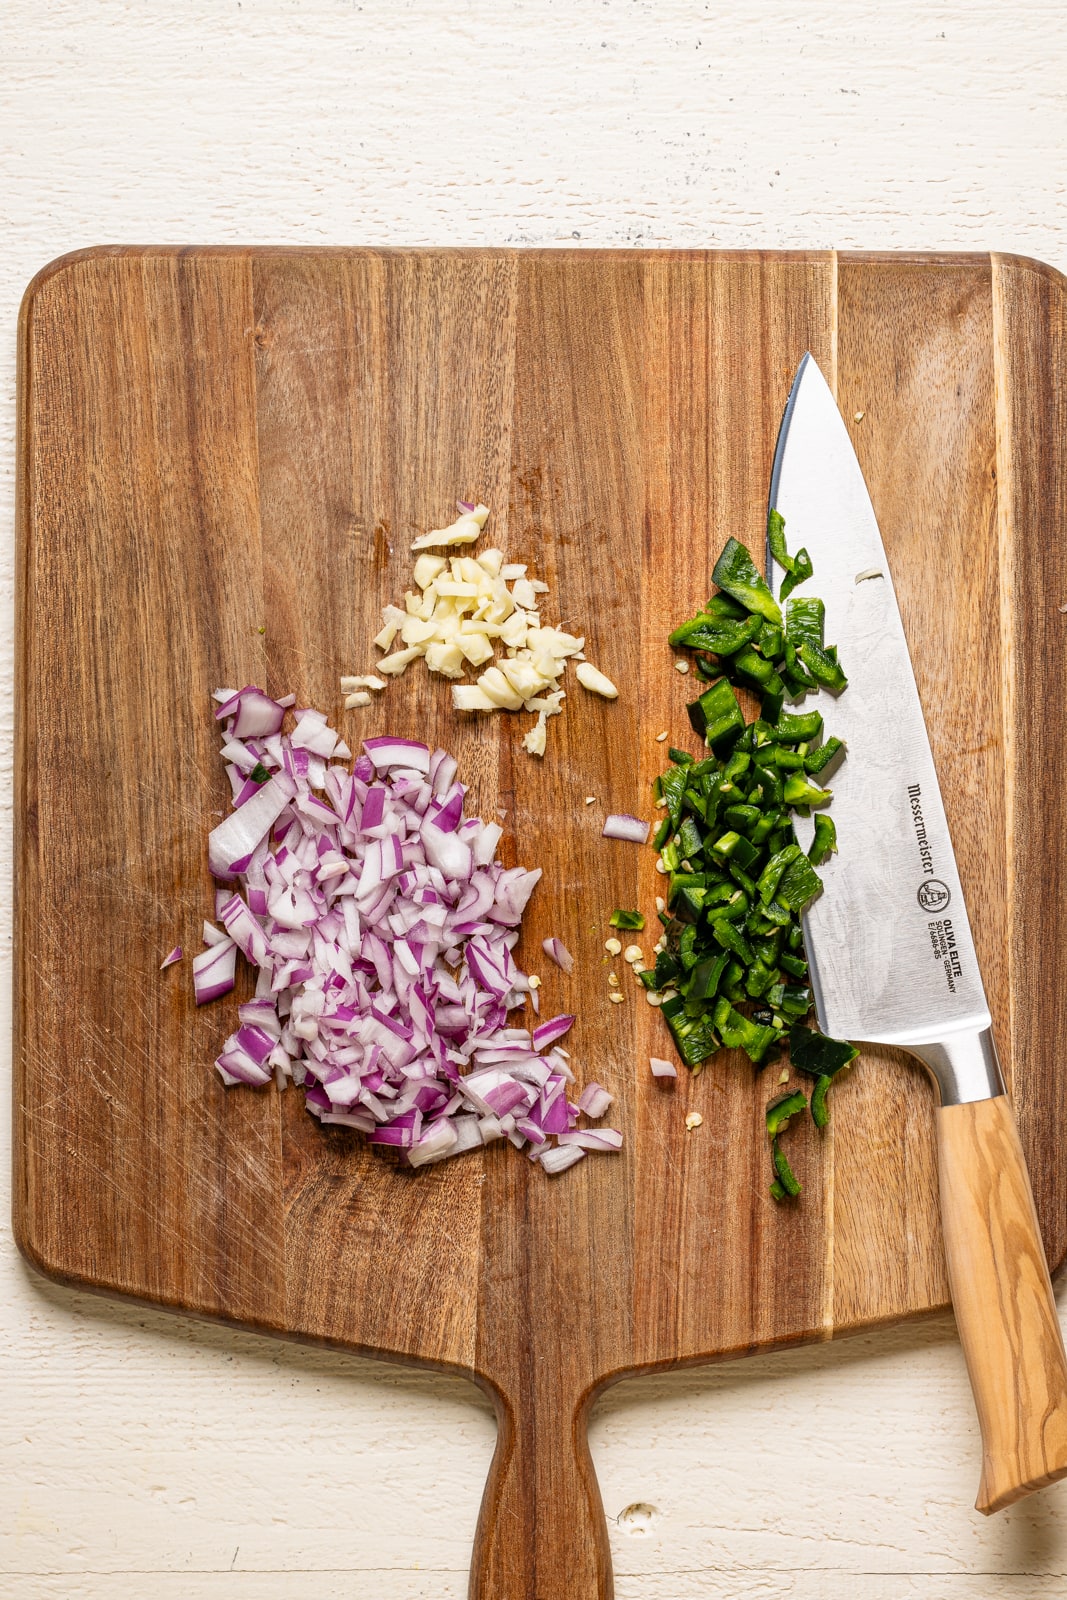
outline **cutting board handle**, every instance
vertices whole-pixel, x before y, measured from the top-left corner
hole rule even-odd
[[[1067,1360],[1026,1167],[1010,1100],[1005,1096],[940,1107],[937,1116],[942,1224],[953,1303],[980,1423],[985,1453],[976,1509],[989,1515],[1030,1492],[1067,1475]]]
[[[552,1405],[550,1412],[512,1403],[498,1391],[493,1396],[497,1409],[498,1439],[477,1525],[469,1594],[470,1600],[612,1600],[614,1592],[608,1537],[601,1498],[587,1442],[587,1418],[592,1395],[584,1396],[573,1405]]]

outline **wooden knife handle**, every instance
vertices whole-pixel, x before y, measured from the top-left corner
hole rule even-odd
[[[941,1206],[944,1240],[953,1304],[980,1423],[983,1445],[983,1467],[976,1508],[988,1515],[1067,1474],[1067,1360],[1022,1150],[1010,1100],[1005,1096],[940,1107],[937,1116]]]
[[[498,1441],[479,1516],[470,1581],[469,1600],[612,1600],[614,1589],[606,1523],[586,1436],[588,1401],[551,1408],[549,1414],[515,1407],[497,1393]]]

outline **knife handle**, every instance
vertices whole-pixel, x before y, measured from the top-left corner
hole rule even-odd
[[[1005,1095],[940,1107],[937,1114],[940,1193],[944,1242],[953,1304],[980,1423],[983,1445],[983,1469],[975,1508],[988,1515],[1067,1474],[1067,1359],[1026,1167],[1010,1100]]]

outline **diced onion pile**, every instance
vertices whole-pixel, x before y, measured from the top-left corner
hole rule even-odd
[[[253,687],[216,693],[234,809],[209,835],[209,862],[214,877],[239,887],[216,892],[216,912],[224,930],[204,923],[205,948],[192,962],[198,1004],[232,990],[238,950],[259,970],[254,999],[238,1007],[239,1024],[215,1064],[225,1084],[303,1084],[307,1108],[323,1122],[358,1129],[374,1144],[394,1147],[409,1166],[423,1166],[506,1137],[552,1174],[574,1164],[589,1150],[618,1150],[623,1136],[615,1129],[577,1127],[581,1113],[599,1119],[611,1103],[609,1091],[590,1083],[572,1104],[567,1093],[575,1078],[559,1042],[575,1019],[561,1015],[534,1028],[508,1027],[508,1013],[523,1004],[533,986],[512,960],[524,908],[542,873],[503,867],[496,855],[502,828],[463,815],[464,789],[452,756],[414,741],[370,738],[351,769],[340,763],[352,754],[317,710],[298,710],[291,733],[282,733],[287,706]]]
[[[531,755],[545,754],[547,719],[561,712],[565,693],[560,683],[568,658],[578,660],[577,679],[589,690],[611,700],[617,696],[615,685],[584,658],[584,638],[542,624],[538,606],[549,585],[527,576],[526,565],[506,563],[501,549],[484,549],[478,556],[426,554],[430,547],[472,545],[480,535],[490,511],[484,506],[458,501],[460,516],[447,528],[432,531],[416,540],[411,548],[419,552],[413,574],[416,588],[405,594],[405,608],[390,604],[383,609],[384,625],[374,641],[386,654],[377,663],[377,673],[397,676],[421,656],[430,671],[457,680],[471,669],[484,668],[474,684],[454,684],[453,709],[464,712],[525,711],[536,713],[537,720],[522,742]],[[378,677],[342,677],[346,709],[371,703],[367,689],[383,687]]]

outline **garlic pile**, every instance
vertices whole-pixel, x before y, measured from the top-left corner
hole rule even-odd
[[[526,565],[506,562],[502,551],[492,548],[473,554],[447,556],[427,553],[430,548],[475,544],[489,515],[488,507],[459,501],[460,516],[449,527],[427,533],[412,543],[418,554],[413,573],[416,589],[406,592],[404,609],[390,604],[383,609],[384,626],[373,642],[386,653],[376,664],[379,674],[398,675],[420,655],[430,671],[457,680],[472,668],[485,667],[474,684],[455,684],[452,691],[454,710],[466,712],[529,711],[538,717],[522,742],[531,755],[545,754],[547,718],[561,713],[565,692],[559,683],[569,657],[578,660],[577,679],[586,689],[613,700],[618,692],[610,680],[584,659],[584,639],[541,623],[539,597],[549,592],[544,582],[528,577]],[[380,677],[342,678],[346,709],[371,703],[367,690],[385,687]]]

